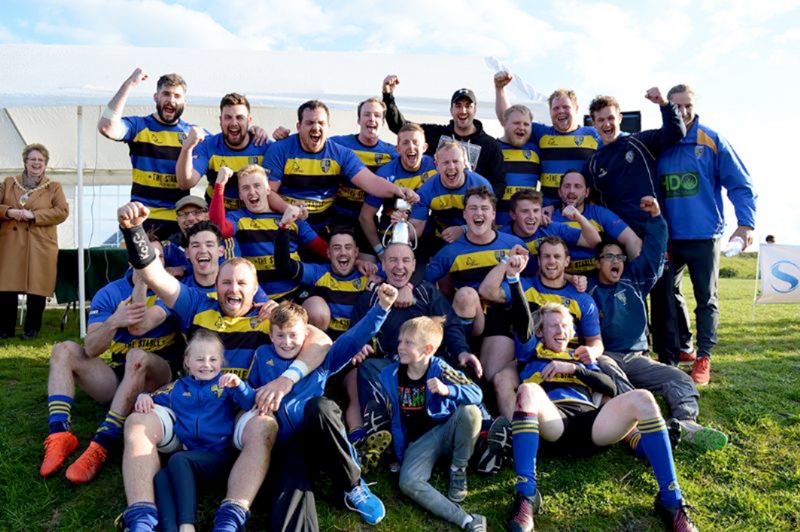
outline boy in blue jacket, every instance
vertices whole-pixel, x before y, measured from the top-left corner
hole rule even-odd
[[[375,336],[386,318],[397,296],[397,289],[386,283],[378,289],[379,301],[367,314],[336,340],[320,366],[300,380],[299,371],[293,388],[274,411],[279,427],[277,441],[272,457],[272,467],[268,476],[271,530],[319,530],[311,479],[322,469],[327,470],[333,488],[344,491],[345,506],[359,514],[367,524],[377,524],[386,515],[384,506],[363,481],[357,454],[348,440],[340,409],[333,401],[322,396],[329,377],[347,367],[364,346]],[[284,302],[271,315],[270,344],[258,347],[250,369],[249,382],[255,389],[290,371],[296,371],[297,358],[308,332],[308,317],[304,308],[294,303]],[[260,409],[272,410],[271,406],[258,401]],[[391,439],[386,433],[384,449]]]
[[[468,515],[457,503],[465,500],[467,493],[466,468],[481,429],[481,413],[477,406],[482,400],[482,390],[462,373],[434,355],[442,341],[444,319],[421,316],[407,321],[401,326],[398,344],[398,361],[386,367],[381,373],[379,379],[386,394],[385,401],[391,420],[391,428],[395,452],[402,465],[400,471],[400,488],[409,497],[435,515],[467,530],[486,531],[486,517],[479,515]],[[439,457],[451,453],[450,478],[447,498],[428,483],[434,465]]]
[[[154,523],[154,509],[145,502],[130,506],[122,516],[130,530],[142,531],[158,529],[167,532],[182,530],[187,526],[194,526],[197,506],[196,495],[196,481],[213,482],[225,479],[235,458],[230,445],[234,429],[236,411],[240,409],[249,410],[255,402],[255,392],[248,384],[232,373],[220,374],[224,358],[224,345],[216,333],[202,329],[194,335],[185,352],[184,365],[188,375],[150,394],[139,394],[135,404],[135,411],[144,414],[154,411],[162,421],[164,436],[159,446],[160,452],[170,452],[183,448],[168,459],[167,464],[154,478],[155,495],[159,519]]]

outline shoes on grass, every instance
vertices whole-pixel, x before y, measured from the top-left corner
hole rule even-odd
[[[365,438],[356,446],[363,474],[365,474],[376,469],[379,464],[382,455],[391,443],[392,439],[391,433],[385,430],[381,430],[371,434]]]
[[[454,469],[451,466],[449,476],[448,499],[454,502],[459,503],[465,499],[468,493],[467,482],[467,475],[465,467]]]
[[[684,351],[680,351],[679,360],[680,363],[692,363],[698,358],[695,351],[688,352]]]
[[[480,458],[477,467],[477,472],[485,474],[493,474],[499,471],[502,467],[504,456],[512,447],[511,438],[511,424],[507,417],[500,416],[494,420],[489,429],[487,440],[487,446]]]
[[[698,530],[692,521],[688,513],[689,507],[682,499],[677,507],[669,507],[663,504],[659,496],[657,496],[654,504],[656,513],[660,516],[667,526],[674,532],[697,532]]]
[[[44,458],[40,470],[40,476],[45,477],[50,476],[62,467],[67,457],[74,452],[78,445],[78,441],[75,435],[70,432],[57,432],[49,435],[44,442],[45,452]]]
[[[75,484],[84,484],[90,482],[96,478],[107,458],[107,452],[105,448],[92,440],[89,446],[79,458],[69,466],[66,472],[66,478]]]
[[[361,479],[359,484],[350,491],[345,493],[345,506],[349,509],[357,512],[367,524],[374,525],[380,522],[385,516],[385,507],[379,498],[373,494],[365,482]]]
[[[681,440],[703,451],[714,451],[723,449],[728,444],[728,438],[726,434],[714,428],[704,426],[690,420],[679,420],[681,431]]]
[[[538,513],[541,507],[542,499],[540,492],[537,490],[533,497],[529,497],[517,492],[515,495],[514,509],[511,518],[508,523],[508,527],[511,532],[530,532],[534,530],[534,515]]]
[[[697,386],[704,386],[708,384],[710,380],[710,357],[706,356],[698,357],[695,361],[691,373],[691,377]]]
[[[468,532],[488,532],[488,527],[487,520],[485,516],[478,514],[471,514],[472,520],[466,525],[465,530]]]

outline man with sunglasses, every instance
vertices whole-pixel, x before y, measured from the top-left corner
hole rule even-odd
[[[667,243],[667,227],[656,199],[650,195],[640,199],[640,208],[649,216],[643,225],[644,235],[641,254],[629,263],[621,245],[616,241],[605,239],[597,247],[597,276],[590,278],[587,292],[596,303],[600,316],[601,334],[606,356],[612,358],[625,373],[633,386],[646,389],[664,398],[673,417],[668,423],[673,444],[681,439],[704,450],[719,450],[727,444],[727,436],[721,432],[697,423],[699,395],[691,378],[676,367],[657,362],[650,357],[647,336],[647,319],[645,298],[661,275],[664,265],[664,254]]]

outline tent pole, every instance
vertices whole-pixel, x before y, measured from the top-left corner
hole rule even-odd
[[[77,237],[78,247],[78,284],[80,336],[83,339],[86,335],[85,289],[85,275],[83,231],[83,166],[82,155],[83,117],[83,107],[78,105],[77,110],[77,184],[76,182],[78,200],[76,204],[76,210],[78,226],[78,233]]]
[[[757,249],[756,266],[756,271],[754,283],[754,289],[752,309],[752,320],[755,320],[756,307],[758,295],[758,283],[760,275],[760,255],[761,243]]]

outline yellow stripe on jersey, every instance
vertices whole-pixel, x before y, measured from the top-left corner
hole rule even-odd
[[[244,333],[257,331],[266,334],[270,333],[270,319],[259,321],[257,316],[250,316],[234,317],[224,316],[217,310],[213,309],[209,309],[195,315],[193,322],[194,325],[220,333]]]
[[[176,212],[174,209],[167,208],[153,207],[149,207],[150,215],[149,213],[148,219],[156,220],[169,221],[177,221]]]
[[[580,148],[596,150],[598,147],[598,141],[591,135],[543,135],[539,140],[539,144],[540,148]]]
[[[288,203],[293,204],[304,203],[306,206],[310,214],[317,214],[325,212],[333,205],[335,198],[329,198],[322,200],[315,200],[303,198],[294,198],[281,194],[281,197]]]
[[[243,217],[238,220],[237,225],[237,230],[266,231],[276,231],[280,229],[279,224],[281,218],[255,218]],[[293,222],[288,229],[296,234],[298,230],[296,223]]]
[[[366,192],[357,187],[342,184],[339,187],[337,193],[337,198],[342,199],[349,200],[357,202],[363,202],[366,196]]]
[[[151,353],[165,348],[173,344],[176,339],[176,334],[172,333],[162,337],[152,338],[138,338],[133,340],[129,343],[121,343],[116,341],[112,341],[109,351],[113,354],[126,354],[132,349],[137,348]]]
[[[537,190],[537,186],[506,186],[505,189],[504,194],[502,198],[504,200],[510,200],[513,195],[517,192],[523,190],[533,190],[533,191]]]
[[[216,154],[211,156],[208,162],[208,168],[211,170],[218,171],[222,166],[226,166],[235,172],[240,170],[250,164],[256,164],[261,165],[263,159],[263,155],[254,156],[250,155],[218,155]]]
[[[565,298],[560,295],[556,294],[541,293],[534,287],[530,287],[525,292],[526,301],[541,306],[548,302],[554,302],[566,306],[571,314],[578,320],[580,320],[582,315],[580,307],[577,301],[573,299]]]
[[[436,169],[432,169],[424,173],[409,177],[397,179],[394,182],[396,185],[414,190],[418,189],[421,185],[425,183],[430,177],[437,173]]]
[[[556,173],[541,173],[540,176],[540,182],[543,187],[549,187],[556,188],[560,187],[560,183],[562,174]]]
[[[485,250],[462,254],[456,257],[450,269],[450,272],[466,271],[479,268],[495,267],[498,263],[497,254],[498,250]]]
[[[580,224],[576,221],[564,221],[560,222],[566,225],[574,228],[581,229]],[[589,219],[588,221],[593,225],[598,232],[603,232],[603,227],[595,220]]]
[[[132,178],[133,182],[143,186],[158,188],[177,189],[177,179],[175,174],[166,174],[139,170],[134,168],[132,171]]]
[[[275,260],[274,255],[268,255],[264,256],[250,256],[242,257],[253,263],[257,271],[274,270],[275,268]],[[300,261],[300,257],[298,253],[294,253],[290,254],[291,258],[297,261]]]
[[[445,194],[443,195],[437,196],[432,199],[430,207],[433,210],[444,210],[456,208],[463,210],[464,208],[464,194]]]
[[[350,326],[351,320],[350,318],[334,318],[332,317],[328,326],[328,329],[339,332],[344,332],[348,330]]]
[[[368,151],[358,150],[351,150],[360,160],[365,166],[375,167],[384,165],[391,162],[392,158],[390,154],[386,153]]]
[[[586,387],[586,384],[578,378],[570,374],[557,374],[551,378],[546,382],[551,383],[561,383],[569,385],[577,385],[581,387]],[[536,372],[524,381],[539,384],[544,382],[541,372]]]
[[[284,166],[284,175],[310,175],[314,176],[337,175],[341,175],[341,166],[336,160],[328,158],[324,159],[288,158]]]
[[[539,155],[535,151],[512,148],[502,149],[504,162],[525,162],[540,163]]]
[[[703,131],[698,129],[697,136],[697,141],[698,145],[702,145],[707,146],[712,149],[715,154],[717,153],[717,146],[713,139]]]
[[[154,132],[147,128],[140,130],[132,142],[135,142],[160,146],[179,148],[182,148],[181,137],[185,138],[186,133],[182,131],[164,131]]]
[[[341,292],[360,292],[365,289],[366,281],[365,277],[361,276],[351,280],[338,280],[328,272],[318,279],[314,284],[315,287],[323,287],[328,288],[332,291]]]

